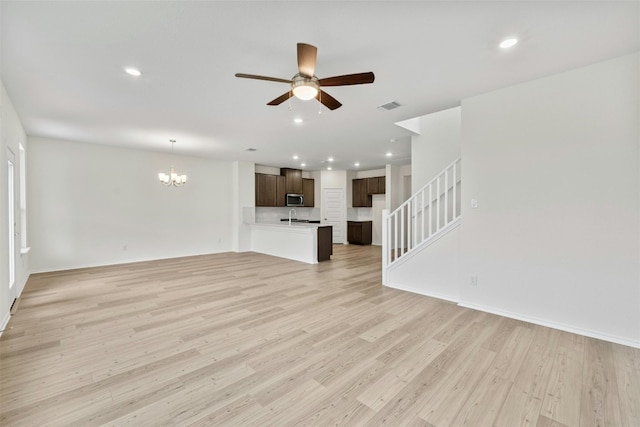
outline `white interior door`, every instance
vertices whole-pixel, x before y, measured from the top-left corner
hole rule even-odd
[[[18,235],[16,226],[15,213],[16,204],[15,199],[16,194],[15,187],[15,154],[9,149],[7,149],[7,201],[8,241],[8,273],[9,293],[12,301],[17,295],[15,286],[16,253],[18,246],[16,242]]]
[[[334,244],[339,243],[343,244],[345,241],[346,209],[346,205],[344,189],[340,188],[327,188],[323,190],[323,200],[322,204],[323,214],[323,223],[332,226]]]

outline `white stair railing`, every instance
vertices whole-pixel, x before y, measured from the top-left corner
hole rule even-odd
[[[392,265],[415,248],[436,235],[460,218],[460,213],[461,158],[459,158],[449,165],[439,174],[395,210],[387,216],[383,222],[383,269]]]

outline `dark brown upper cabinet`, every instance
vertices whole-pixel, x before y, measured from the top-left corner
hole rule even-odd
[[[304,197],[304,207],[315,207],[315,183],[314,179],[302,178],[302,183],[303,191],[302,193]]]
[[[276,175],[256,173],[255,176],[255,203],[256,207],[268,207],[285,206],[286,202],[285,177]]]
[[[302,171],[297,169],[281,168],[281,175],[285,177],[286,183],[286,193],[291,194],[303,194],[303,190]]]
[[[382,177],[376,177],[356,179],[352,179],[352,207],[372,207],[372,194],[385,194],[385,176]]]
[[[352,182],[352,207],[371,207],[371,197],[368,196],[367,189],[368,191],[366,179],[353,179]]]

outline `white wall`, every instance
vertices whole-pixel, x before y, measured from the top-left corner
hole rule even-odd
[[[411,137],[412,167],[412,178],[411,183],[413,191],[417,191],[425,185],[461,155],[461,107],[457,107],[420,117],[420,135],[415,135]],[[464,161],[462,167],[464,168]]]
[[[637,53],[464,100],[462,104],[462,161],[461,304],[640,347],[640,206],[639,57]],[[478,276],[477,288],[467,284],[472,273]],[[470,198],[478,198],[479,208],[470,210]]]
[[[406,182],[409,181],[412,175],[412,165],[400,165],[402,166],[388,164],[386,167],[385,172],[386,179],[385,183],[386,189],[392,188],[392,191],[386,191],[385,196],[386,208],[391,212],[407,200],[406,194],[411,194],[411,189],[406,189]]]
[[[435,242],[421,250],[407,255],[407,259],[401,260],[388,272],[386,285],[395,288],[455,302],[459,301],[459,275],[460,265],[459,261],[460,235],[460,230],[457,226],[448,233],[443,235]]]
[[[255,214],[255,163],[235,161],[232,166],[233,172],[233,189],[232,193],[233,199],[233,229],[238,231],[233,236],[233,250],[237,252],[243,252],[251,250],[251,230],[248,223],[254,222]],[[252,208],[253,212],[252,218],[245,217]]]
[[[21,229],[21,219],[19,205],[19,179],[20,175],[19,144],[22,144],[26,150],[28,146],[25,133],[15,109],[3,83],[0,81],[0,273],[0,330],[4,329],[9,319],[9,312],[14,296],[9,294],[9,279],[8,275],[9,265],[8,238],[13,232],[9,227],[7,219],[8,206],[7,157],[7,148],[11,149],[15,156],[14,174],[15,180],[16,208],[14,213],[17,231]],[[20,243],[18,239],[16,249],[15,296],[19,296],[29,276],[30,254],[20,255]],[[27,238],[30,239],[30,230]],[[27,205],[28,210],[32,208]]]
[[[29,138],[27,158],[29,218],[32,250],[31,257],[31,270],[37,272],[229,251],[233,248],[234,228],[233,163],[167,154],[40,138]],[[189,177],[188,185],[178,188],[161,186],[157,178],[158,172],[167,172],[171,165]],[[236,200],[238,205],[246,201]]]

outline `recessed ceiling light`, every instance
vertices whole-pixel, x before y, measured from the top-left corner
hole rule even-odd
[[[299,124],[303,123],[303,119],[298,117],[293,119],[294,123]]]
[[[299,156],[297,155],[293,155],[293,159],[296,160],[300,159],[299,158]]]
[[[133,76],[138,77],[142,75],[141,71],[135,68],[131,67],[127,67],[126,69],[125,67],[125,72],[130,75]]]
[[[302,164],[299,166],[304,167],[306,166],[306,163],[300,163]]]
[[[387,157],[391,157],[393,155],[392,152],[388,152],[385,154]]]
[[[516,38],[510,38],[503,40],[499,45],[500,48],[505,49],[509,48],[517,44],[518,43],[518,39]]]
[[[332,170],[332,168],[330,165],[328,168],[327,166],[327,170],[330,170],[328,171]]]
[[[355,167],[359,167],[360,165],[360,163],[359,162],[355,162],[354,165]]]
[[[327,160],[330,162],[333,162],[334,160],[334,158],[333,157],[329,157]]]

